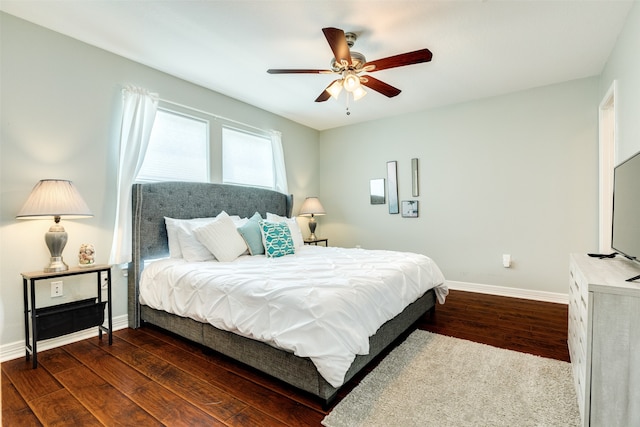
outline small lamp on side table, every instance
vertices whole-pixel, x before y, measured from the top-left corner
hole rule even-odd
[[[44,219],[53,218],[55,222],[45,235],[45,241],[50,252],[51,256],[49,265],[45,267],[44,272],[56,272],[68,270],[68,266],[63,260],[62,253],[67,241],[67,234],[60,222],[61,217],[72,219],[92,217],[93,215],[80,194],[71,181],[46,179],[39,181],[35,186],[24,205],[16,217],[18,219]]]
[[[317,224],[314,217],[317,215],[325,215],[326,213],[318,198],[316,197],[307,197],[303,203],[298,216],[304,216],[311,217],[309,221],[310,236],[308,240],[316,240],[315,232]]]

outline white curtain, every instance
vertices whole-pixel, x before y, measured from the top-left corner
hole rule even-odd
[[[117,182],[117,194],[116,215],[113,239],[109,263],[114,264],[129,263],[132,258],[132,242],[131,187],[142,165],[149,141],[158,105],[158,95],[151,93],[144,89],[135,87],[125,87],[122,92],[123,96],[123,101]]]
[[[286,171],[284,155],[281,138],[281,132],[273,130],[270,130],[270,135],[272,144],[274,168],[275,186],[275,190],[288,195],[288,188]]]

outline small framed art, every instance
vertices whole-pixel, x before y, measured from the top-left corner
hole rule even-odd
[[[402,213],[402,217],[411,218],[417,218],[419,213],[418,202],[417,200],[409,200],[407,201],[402,201],[402,207],[401,211]]]

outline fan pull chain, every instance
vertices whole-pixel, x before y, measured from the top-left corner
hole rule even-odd
[[[346,101],[346,115],[348,116],[352,113],[349,110],[349,92],[345,93]]]

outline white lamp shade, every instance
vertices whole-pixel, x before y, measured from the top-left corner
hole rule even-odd
[[[326,89],[334,99],[338,99],[338,97],[343,87],[343,83],[342,79],[337,79],[339,80],[336,80]]]
[[[359,86],[351,92],[354,98],[354,101],[357,101],[366,95],[368,93],[361,87],[363,86]]]
[[[298,216],[307,216],[324,215],[326,214],[325,210],[317,197],[307,197],[303,203]]]
[[[353,91],[360,86],[360,79],[354,71],[349,70],[344,72],[343,79],[343,84],[345,89],[349,92]]]
[[[76,188],[71,181],[65,180],[56,180],[48,179],[39,181],[35,186],[16,218],[21,219],[43,219],[53,217],[80,218],[93,217],[92,213]]]

